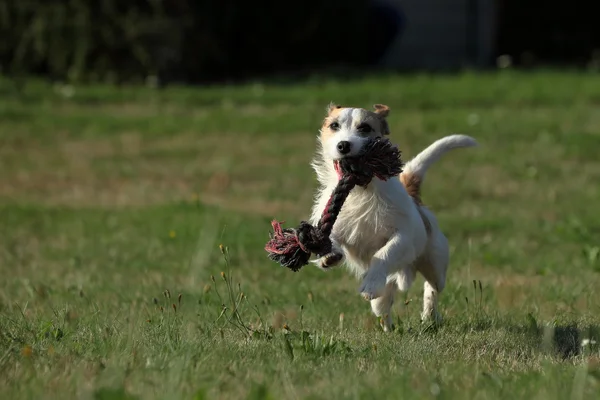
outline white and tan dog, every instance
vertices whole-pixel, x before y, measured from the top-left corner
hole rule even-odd
[[[369,300],[374,314],[380,317],[385,332],[392,328],[391,310],[396,290],[407,291],[411,285],[418,270],[425,277],[422,320],[433,319],[436,323],[442,319],[437,309],[437,297],[444,288],[449,260],[449,251],[447,239],[439,228],[435,215],[421,203],[420,190],[428,167],[450,149],[475,146],[476,142],[473,138],[463,135],[451,135],[438,140],[404,165],[403,170],[398,179],[380,180],[376,178],[365,188],[355,187],[346,200],[331,233],[334,251],[312,262],[321,268],[326,269],[343,262],[362,280],[359,291],[365,299]],[[332,192],[341,176],[337,161],[360,151],[367,138],[389,135],[389,127],[386,119],[390,110],[386,105],[374,105],[374,111],[357,108],[347,108],[331,104],[321,129],[317,154],[312,164],[320,184],[313,208],[310,222],[316,226]]]

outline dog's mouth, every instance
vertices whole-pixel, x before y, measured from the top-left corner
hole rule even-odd
[[[343,174],[341,168],[340,163],[338,160],[334,160],[336,161],[333,161],[334,168],[337,174],[338,180],[340,180],[341,179]]]

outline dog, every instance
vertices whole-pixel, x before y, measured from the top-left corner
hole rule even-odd
[[[438,310],[438,296],[445,286],[449,259],[449,248],[447,239],[440,229],[433,213],[421,201],[421,189],[427,169],[446,152],[452,149],[477,146],[476,139],[465,135],[450,135],[436,141],[404,165],[398,179],[393,178],[384,181],[374,177],[366,188],[355,186],[346,200],[331,232],[332,252],[311,262],[325,270],[343,263],[362,280],[359,289],[360,294],[369,301],[373,312],[379,318],[384,331],[390,331],[393,327],[390,313],[396,291],[408,291],[418,272],[425,278],[423,305],[421,320],[440,323],[442,318]],[[332,103],[328,107],[318,138],[317,153],[310,164],[316,173],[319,184],[310,218],[311,225],[317,224],[333,190],[342,176],[337,162],[343,158],[357,155],[368,138],[381,137],[391,134],[387,118],[391,110],[387,105],[376,104],[373,111],[360,108],[343,107]]]

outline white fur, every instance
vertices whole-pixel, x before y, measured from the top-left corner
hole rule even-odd
[[[437,297],[445,285],[449,256],[447,239],[439,228],[435,217],[431,211],[424,207],[416,205],[398,178],[385,181],[375,178],[366,188],[356,186],[348,197],[335,223],[331,237],[334,247],[343,253],[345,263],[362,281],[359,291],[365,299],[370,300],[373,312],[382,318],[384,331],[390,330],[392,323],[390,313],[396,289],[405,291],[409,289],[418,270],[425,278],[422,319],[441,319],[437,310]],[[349,140],[352,144],[352,153],[358,151],[366,139],[353,129],[366,116],[366,109],[343,109],[338,118],[340,129],[327,139],[320,139],[316,158],[312,164],[320,184],[311,215],[311,224],[316,225],[338,180],[332,161],[342,158],[335,147],[340,140]],[[423,179],[428,167],[450,149],[475,146],[476,142],[473,138],[463,135],[450,135],[433,143],[404,166],[404,173],[416,174]],[[432,232],[428,236],[419,208],[430,222]],[[323,268],[324,259],[312,261]]]

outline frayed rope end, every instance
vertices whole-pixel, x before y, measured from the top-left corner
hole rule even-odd
[[[291,228],[282,228],[281,223],[274,219],[271,223],[273,230],[273,234],[270,234],[270,239],[265,246],[265,249],[268,253],[268,257],[273,261],[277,262],[283,266],[290,269],[295,272],[301,269],[304,265],[308,264],[311,254],[303,248],[299,240],[295,229]]]

